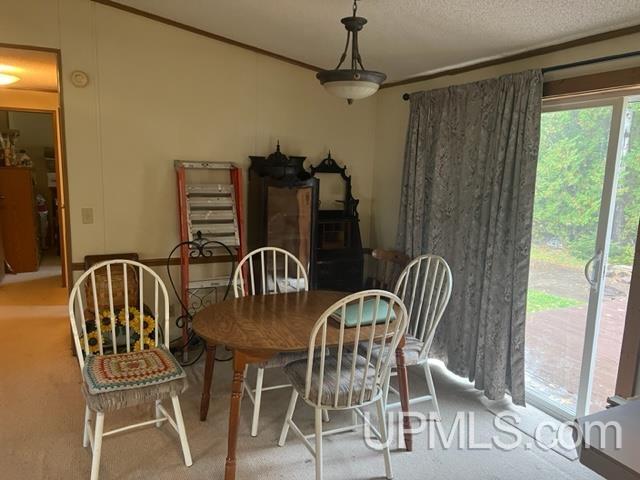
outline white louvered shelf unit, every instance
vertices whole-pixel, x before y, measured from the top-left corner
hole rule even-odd
[[[244,256],[242,224],[242,176],[241,169],[233,163],[188,161],[176,160],[174,164],[177,174],[180,228],[181,242],[198,240],[198,233],[207,241],[221,242],[235,252],[237,262]],[[211,277],[206,279],[190,280],[190,262],[194,259],[191,255],[195,248],[188,248],[185,244],[181,249],[181,291],[183,304],[194,310],[206,306],[208,302],[203,301],[203,295],[213,294],[217,300],[219,289],[227,289],[229,275]],[[193,177],[198,171],[213,171],[229,171],[230,183],[190,183],[187,178],[187,172],[191,172],[189,176]],[[211,261],[224,262],[224,257],[228,257],[227,252],[211,243],[208,248],[216,252]],[[188,340],[190,326],[185,323],[183,330],[185,345]],[[184,356],[188,355],[186,346]]]

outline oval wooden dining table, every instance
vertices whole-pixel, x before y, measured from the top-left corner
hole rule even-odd
[[[203,422],[207,418],[216,347],[223,346],[233,351],[233,375],[229,416],[228,441],[228,451],[225,466],[225,480],[235,480],[236,468],[236,451],[245,365],[262,362],[281,352],[305,351],[308,347],[311,330],[318,319],[331,305],[349,294],[342,292],[316,290],[305,292],[250,296],[228,300],[208,306],[196,315],[193,322],[194,331],[207,343],[207,351],[200,417]],[[404,338],[396,352],[397,367],[403,412],[408,413],[408,383],[403,350]],[[328,323],[327,346],[338,345],[339,326]],[[409,417],[404,415],[404,437],[407,450],[411,450],[412,442]],[[349,338],[350,332],[345,330],[345,343]]]

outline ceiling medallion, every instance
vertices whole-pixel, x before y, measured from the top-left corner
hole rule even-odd
[[[79,88],[83,88],[87,86],[89,82],[89,78],[87,74],[83,71],[77,70],[73,70],[71,74],[70,78],[73,85]]]
[[[316,77],[328,92],[338,97],[346,99],[349,104],[356,100],[371,96],[377,91],[386,78],[384,73],[368,70],[364,68],[358,48],[358,34],[367,22],[366,18],[357,16],[357,0],[353,1],[353,15],[340,19],[348,33],[345,49],[336,68],[332,70],[324,70],[319,72]],[[351,69],[340,69],[346,58],[351,43]]]

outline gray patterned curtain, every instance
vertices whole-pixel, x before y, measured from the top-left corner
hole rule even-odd
[[[432,354],[444,360],[450,370],[459,375],[467,377],[490,399],[501,399],[508,391],[516,404],[525,404],[524,359],[525,315],[535,179],[539,142],[543,79],[540,71],[529,71],[474,83],[412,94],[409,126],[407,135],[397,243],[398,248],[413,257],[423,253],[433,253],[443,256],[450,265],[453,276],[452,297],[435,338]]]

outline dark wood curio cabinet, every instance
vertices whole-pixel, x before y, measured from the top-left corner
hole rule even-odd
[[[318,206],[318,193],[319,181],[303,168],[303,163],[306,157],[294,156],[287,156],[281,152],[279,143],[276,150],[267,157],[250,156],[248,199],[248,225],[247,240],[250,251],[265,246],[282,248],[296,256],[307,269],[311,288],[316,286],[316,246]]]

